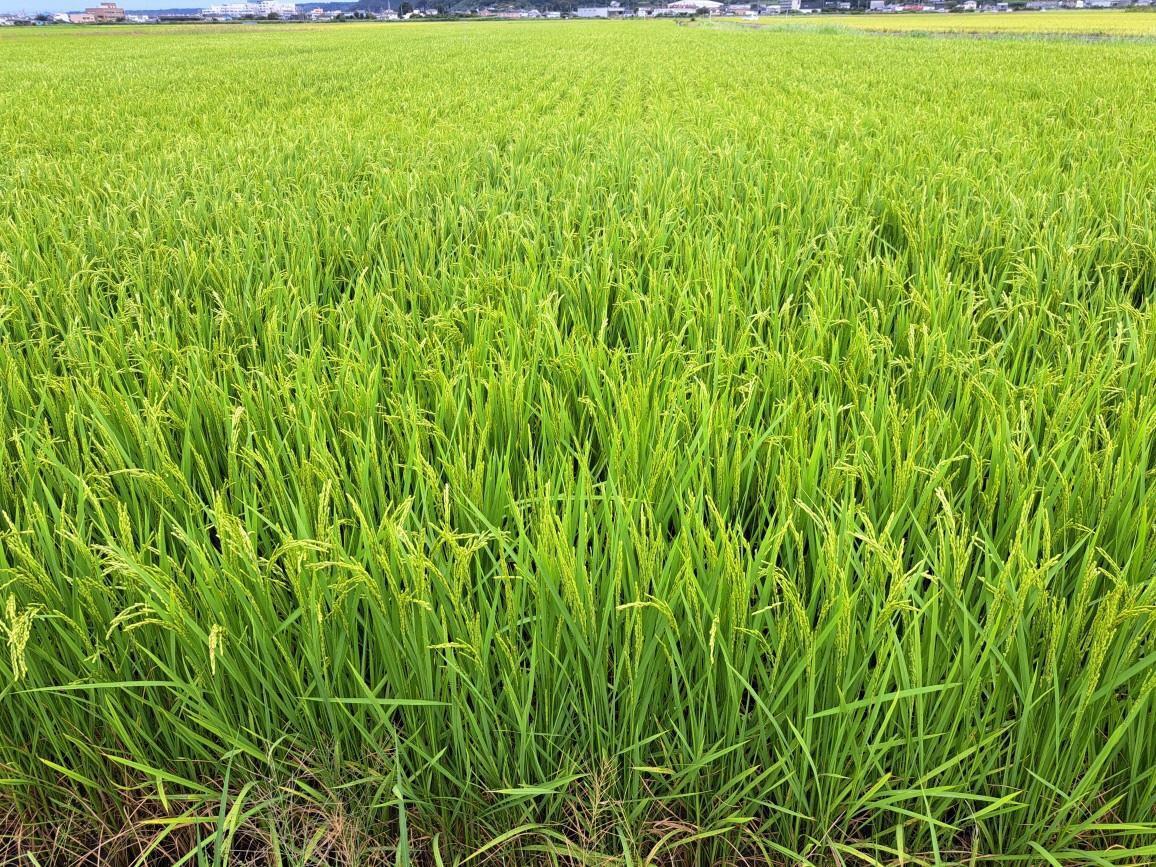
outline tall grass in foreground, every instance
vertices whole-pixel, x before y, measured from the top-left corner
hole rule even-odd
[[[1147,864],[1156,859],[1156,479],[1156,155],[1150,45],[895,43],[849,36],[700,30],[662,25],[83,32],[0,36],[0,616],[0,855],[18,863],[521,864]]]

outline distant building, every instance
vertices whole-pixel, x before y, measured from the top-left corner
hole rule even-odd
[[[624,17],[626,11],[618,2],[614,2],[607,6],[589,7],[580,7],[576,9],[576,16],[580,18],[619,18]]]
[[[720,12],[723,8],[724,4],[713,0],[675,0],[666,7],[672,14],[695,14],[701,11],[711,14]]]
[[[125,11],[113,2],[102,2],[99,6],[87,8],[81,13],[70,13],[69,20],[73,23],[102,23],[121,22],[125,20]]]
[[[270,15],[283,16],[292,16],[297,14],[297,8],[295,4],[273,0],[260,0],[260,2],[248,2],[217,4],[207,7],[203,11],[204,17],[222,19],[249,18],[266,18]]]

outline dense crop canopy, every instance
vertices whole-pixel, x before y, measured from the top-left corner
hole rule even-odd
[[[969,14],[919,13],[852,15],[838,17],[806,15],[767,17],[762,26],[805,26],[815,28],[849,28],[872,31],[938,34],[1009,35],[1096,38],[1104,37],[1150,39],[1156,36],[1156,10],[1140,7],[1135,9],[1086,11],[1064,10],[1010,14]]]
[[[514,864],[917,863],[1055,863],[1146,864],[1156,857],[1156,477],[1156,47],[1152,43],[919,39],[737,27],[563,22],[559,24],[100,29],[0,34],[0,760],[0,845],[49,863],[177,852],[207,863],[449,864],[473,854]]]

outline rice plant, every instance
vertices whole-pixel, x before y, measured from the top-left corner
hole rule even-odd
[[[1156,320],[1156,46],[1147,43],[908,40],[840,33],[566,21],[555,24],[91,29],[0,33],[0,723],[0,859],[22,864],[672,865],[1147,864],[1156,860]]]
[[[761,26],[805,26],[819,28],[845,28],[891,33],[962,34],[1001,36],[1061,36],[1095,38],[1156,39],[1156,10],[1144,7],[1125,9],[1026,11],[1009,14],[966,13],[962,14],[920,13],[821,16],[807,15],[767,16],[762,19]]]

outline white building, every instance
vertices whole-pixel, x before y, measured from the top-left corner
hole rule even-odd
[[[709,14],[714,14],[719,12],[723,9],[724,4],[715,0],[674,0],[674,2],[669,3],[666,8],[670,14],[695,14],[701,10],[705,11]]]
[[[625,11],[619,2],[612,2],[609,6],[587,7],[580,7],[575,10],[576,16],[580,18],[619,18],[624,16]]]
[[[210,6],[202,10],[205,17],[220,18],[266,17],[271,14],[282,16],[291,16],[297,14],[297,8],[295,4],[284,2],[280,0],[259,0],[259,2],[249,2],[218,4]]]

